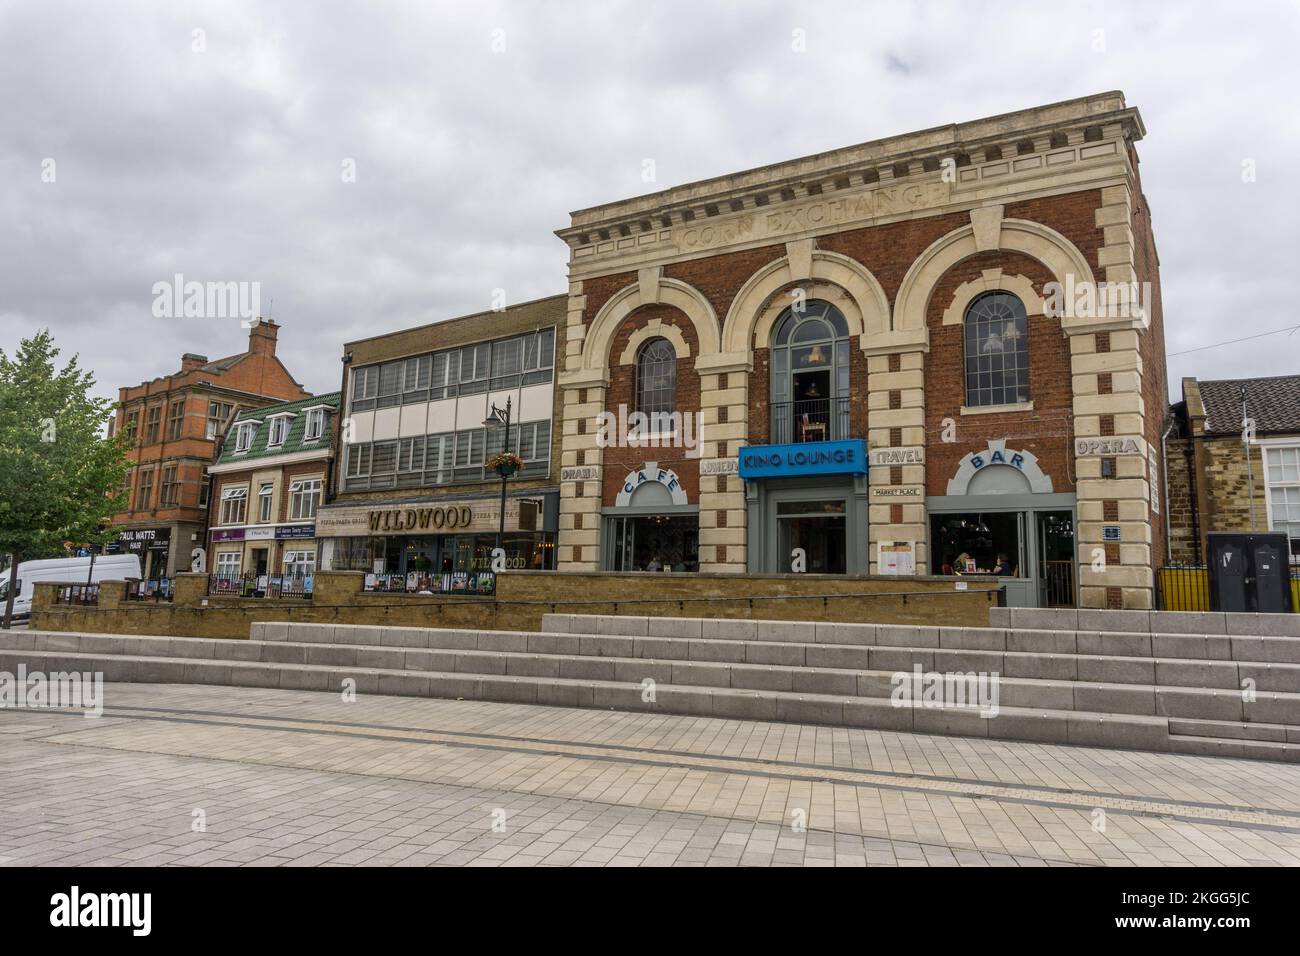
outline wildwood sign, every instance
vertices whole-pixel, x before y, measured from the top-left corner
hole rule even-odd
[[[473,523],[473,510],[468,505],[374,510],[368,511],[369,529],[373,533],[406,530],[436,530],[467,528]]]
[[[346,535],[411,533],[416,534],[439,534],[497,530],[500,519],[500,502],[479,499],[435,505],[408,505],[379,509],[361,507],[322,509],[317,513],[316,532],[318,537]],[[530,500],[508,500],[506,511],[506,530],[536,530],[537,504]]]

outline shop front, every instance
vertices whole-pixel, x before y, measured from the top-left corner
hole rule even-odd
[[[323,570],[348,570],[365,572],[365,589],[415,593],[478,592],[492,589],[493,554],[500,529],[500,499],[463,499],[441,498],[428,500],[374,501],[364,504],[341,503],[322,507],[316,515],[316,532],[321,541],[320,565]],[[558,493],[546,492],[532,495],[526,493],[506,499],[505,528],[500,535],[504,570],[553,570],[555,566],[555,542],[558,523]]]
[[[156,583],[166,581],[170,575],[170,557],[173,527],[122,528],[115,540],[105,546],[105,554],[133,554],[140,558],[142,577],[145,581]]]
[[[604,570],[619,571],[688,572],[699,571],[699,506],[691,503],[678,475],[670,469],[660,467],[656,462],[647,462],[644,466],[627,474],[612,506],[603,509],[603,539],[602,550]]]
[[[991,441],[987,448],[966,456],[947,485],[947,495],[926,498],[930,536],[931,574],[995,577],[1005,586],[1008,606],[1031,607],[1074,607],[1077,603],[1077,568],[1075,554],[1076,495],[1054,492],[1052,482],[1031,452],[1007,448],[1004,441]]]
[[[738,454],[738,474],[745,482],[748,528],[748,570],[752,573],[772,573],[865,574],[868,570],[868,499],[866,442],[860,438],[743,447]]]

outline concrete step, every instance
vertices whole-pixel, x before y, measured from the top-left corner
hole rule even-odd
[[[1168,739],[1168,749],[1174,752],[1200,756],[1225,757],[1243,759],[1267,760],[1282,762],[1300,762],[1300,743],[1293,743],[1251,739],[1218,738],[1177,735],[1171,734]]]
[[[752,629],[729,631],[728,637],[698,637],[688,627],[671,637],[548,631],[544,633],[339,625],[269,623],[252,625],[253,638],[361,645],[501,650],[603,657],[608,656],[890,671],[909,671],[918,665],[927,671],[976,671],[1017,678],[1218,689],[1240,691],[1249,679],[1257,692],[1300,693],[1300,664],[1184,658],[1144,657],[1068,651],[999,650],[965,646],[977,642],[952,636],[953,647],[913,646],[907,644],[829,643],[830,636],[872,637],[889,641],[894,628],[879,625],[829,625],[837,630],[794,630],[796,637],[822,637],[822,641],[776,641],[770,633],[758,638]],[[956,631],[968,639],[980,633],[980,629],[927,629]],[[580,627],[600,619],[576,621]],[[583,616],[546,615],[563,619]],[[547,621],[553,629],[563,621]],[[642,621],[691,619],[638,619]]]
[[[1067,653],[1197,660],[1229,660],[1300,665],[1300,637],[1289,637],[1107,631],[992,627],[986,628],[781,621],[638,617],[631,616],[546,614],[543,618],[544,632],[641,637],[673,637],[693,639],[850,644],[947,649]]]
[[[990,625],[994,627],[1022,629],[1098,631],[1107,632],[1291,637],[1300,639],[1300,614],[1267,614],[1249,613],[1074,609],[990,608]]]
[[[642,685],[602,680],[456,673],[210,659],[197,657],[159,657],[0,649],[0,669],[15,671],[22,664],[30,671],[99,671],[109,682],[193,683],[339,692],[350,678],[358,693],[500,701],[614,709],[636,712],[782,721],[900,731],[1158,751],[1168,749],[1168,721],[1166,717],[1107,714],[1037,708],[1001,707],[995,717],[984,717],[976,707],[931,707],[915,700],[894,705],[890,700],[851,696],[658,684],[651,700]]]
[[[414,640],[411,632],[455,646],[438,648],[391,645],[179,638],[30,631],[0,637],[10,648],[57,657],[61,655],[124,656],[140,659],[227,662],[330,669],[348,667],[404,672],[600,681],[639,686],[647,679],[666,685],[830,695],[889,700],[897,686],[896,675],[913,673],[910,667],[845,667],[809,665],[803,660],[769,662],[766,657],[781,644],[727,642],[725,650],[759,652],[760,661],[692,657],[700,642],[678,639],[643,639],[588,635],[525,634],[447,629],[397,629],[406,643]],[[1259,691],[1247,700],[1238,690],[1086,679],[1039,679],[990,670],[986,674],[999,673],[999,705],[1007,707],[1200,720],[1300,726],[1300,694]],[[916,653],[908,649],[882,649],[829,645],[797,645],[813,656],[843,650],[871,660],[876,651]],[[937,666],[922,667],[923,672],[979,674],[980,668],[948,666],[962,661],[934,651]],[[611,653],[610,641],[624,642],[625,654]],[[339,629],[336,638],[353,636],[357,629]],[[705,653],[716,655],[718,648],[709,646]],[[654,654],[667,649],[669,657]]]
[[[1170,733],[1180,736],[1223,739],[1237,739],[1300,744],[1300,726],[1281,724],[1178,718],[1171,718],[1169,722]]]
[[[629,655],[583,654],[584,635],[530,635],[526,646],[511,640],[501,649],[500,632],[438,630],[430,639],[460,634],[457,648],[436,648],[362,644],[151,637],[143,636],[28,632],[21,647],[38,653],[63,652],[179,659],[195,659],[432,672],[602,680],[636,684],[649,679],[661,684],[889,698],[898,686],[899,669],[822,667],[795,663],[756,663],[690,659],[693,642],[665,638],[653,644],[636,640]],[[1008,706],[1155,716],[1278,721],[1300,725],[1300,694],[1263,693],[1247,704],[1235,690],[1010,677],[999,674],[1000,704]],[[666,649],[681,656],[657,657],[645,652]],[[766,655],[774,645],[757,643],[752,647]],[[814,653],[835,648],[831,645],[813,645]],[[745,646],[734,641],[726,646],[733,650]]]

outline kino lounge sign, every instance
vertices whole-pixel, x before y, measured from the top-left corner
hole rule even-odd
[[[743,479],[792,477],[842,474],[863,475],[868,471],[866,443],[862,438],[848,440],[745,447],[741,449],[739,456],[739,474]]]

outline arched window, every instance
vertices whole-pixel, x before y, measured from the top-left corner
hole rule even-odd
[[[676,356],[673,346],[666,338],[653,338],[644,344],[638,354],[636,368],[636,410],[648,414],[672,414],[676,409]]]
[[[847,323],[839,310],[822,300],[808,300],[802,307],[792,306],[785,310],[775,323],[771,349],[771,441],[776,444],[849,438],[849,371],[850,341]]]
[[[1030,401],[1027,316],[1024,305],[1017,296],[1001,291],[984,293],[969,305],[965,318],[966,406],[981,407],[1022,403]]]

